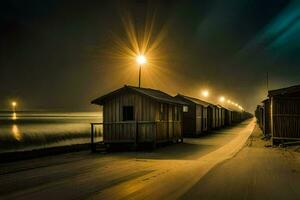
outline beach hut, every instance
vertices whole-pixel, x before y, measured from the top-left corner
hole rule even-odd
[[[218,117],[217,112],[217,107],[214,105],[212,105],[211,111],[212,115],[211,128],[212,129],[216,129],[217,127],[217,115]]]
[[[262,110],[263,114],[262,119],[262,130],[264,135],[266,136],[271,134],[271,108],[270,99],[266,98],[268,99],[263,100],[262,103]]]
[[[215,111],[215,128],[217,129],[221,128],[221,106],[218,105],[214,105]]]
[[[98,98],[92,101],[91,103],[103,106],[103,140],[104,144],[113,144],[128,143],[137,145],[143,143],[152,143],[154,147],[157,143],[179,141],[183,141],[182,128],[182,110],[185,103],[161,91],[148,88],[141,88],[125,85],[125,86]]]
[[[237,123],[241,122],[241,115],[240,117],[241,113],[241,112],[234,110],[232,112],[231,119],[232,123]]]
[[[210,121],[212,116],[210,111],[209,110],[211,106],[209,103],[199,99],[191,97],[178,94],[175,98],[186,103],[188,105],[183,107],[183,134],[186,136],[198,136],[202,134],[210,129]]]
[[[269,101],[270,117],[270,123],[272,139],[273,143],[284,141],[300,140],[300,85],[274,90],[268,92]]]
[[[255,116],[257,120],[257,122],[261,130],[263,130],[264,126],[263,122],[264,116],[264,110],[262,105],[257,105],[255,112]]]
[[[224,109],[221,105],[217,105],[218,107],[219,115],[218,119],[219,117],[219,124],[218,122],[219,128],[220,128],[224,126],[224,117],[223,119],[224,112],[223,114]]]
[[[226,125],[225,121],[226,115],[226,111],[229,110],[222,105],[219,105],[221,111],[220,114],[220,119],[221,117],[220,123],[221,127],[227,126]]]
[[[231,114],[232,116],[232,110],[228,108],[226,108],[225,113],[225,126],[230,126],[232,123],[232,119]]]

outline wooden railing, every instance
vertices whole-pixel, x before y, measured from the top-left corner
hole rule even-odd
[[[181,122],[179,121],[134,121],[122,121],[120,122],[113,122],[95,123],[91,123],[91,150],[95,152],[97,144],[104,142],[102,141],[117,142],[125,142],[138,144],[140,138],[143,141],[153,141],[155,144],[157,141],[170,140],[181,135],[182,130],[181,129]],[[108,132],[111,134],[103,134]]]
[[[97,143],[102,143],[103,141],[103,123],[91,123],[91,149],[92,151],[96,151],[96,147]]]

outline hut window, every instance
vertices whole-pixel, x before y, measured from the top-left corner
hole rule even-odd
[[[133,106],[123,106],[123,121],[130,121],[134,120],[134,117]]]
[[[183,106],[183,112],[188,112],[188,106]]]

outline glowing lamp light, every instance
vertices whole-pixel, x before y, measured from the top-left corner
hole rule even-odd
[[[16,107],[17,103],[14,101],[10,104],[14,107]]]
[[[137,55],[136,62],[140,65],[145,64],[147,61],[145,56],[141,55],[139,55],[138,57]]]
[[[208,97],[209,95],[209,91],[207,90],[203,90],[201,94],[202,94],[203,97]]]
[[[223,96],[222,95],[219,99],[220,102],[224,102],[225,101],[225,97]]]
[[[139,65],[139,87],[141,87],[141,71],[142,65],[146,63],[147,61],[145,57],[146,56],[140,55],[138,55],[136,59],[136,61]]]

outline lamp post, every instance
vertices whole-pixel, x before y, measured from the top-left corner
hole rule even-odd
[[[11,103],[12,107],[14,113],[16,110],[15,109],[17,105],[18,104],[14,101]]]
[[[147,61],[144,55],[140,55],[138,56],[137,56],[136,60],[139,65],[139,89],[141,86],[141,71],[142,65],[146,63]]]

